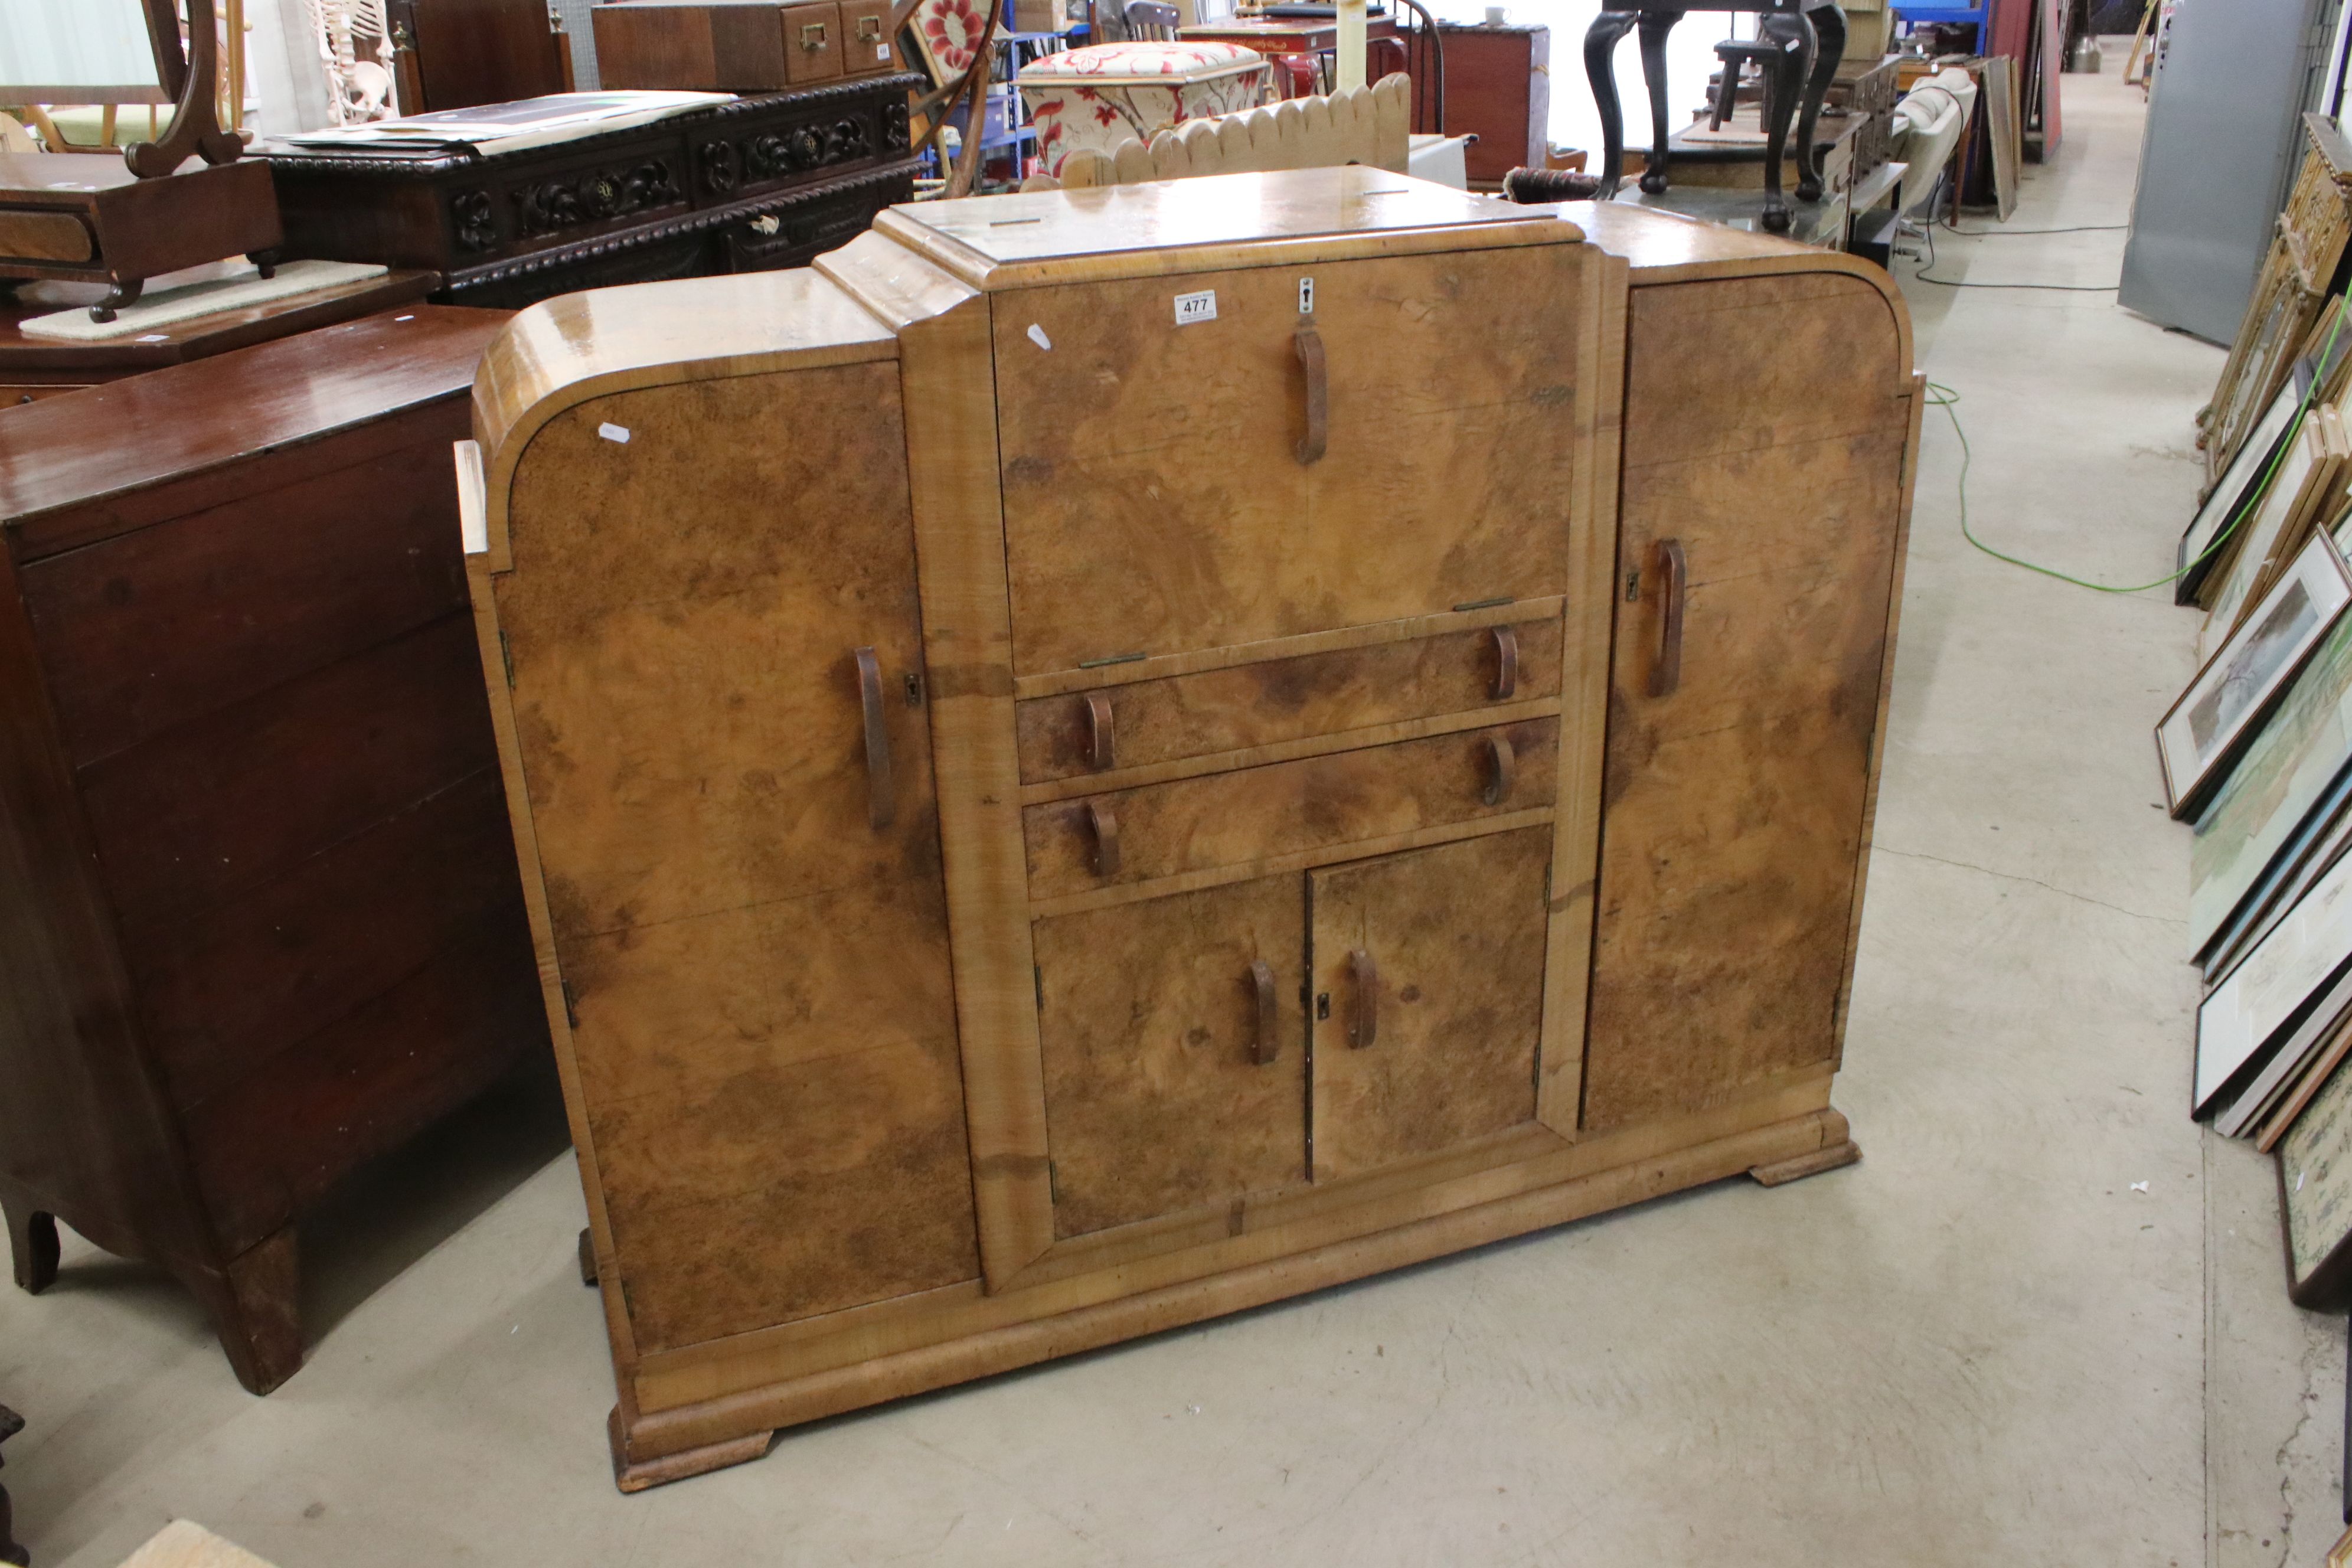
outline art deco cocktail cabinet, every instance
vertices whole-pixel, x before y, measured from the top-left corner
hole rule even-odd
[[[611,1429],[621,1485],[633,1489],[758,1454],[776,1427],[1244,1307],[1744,1171],[1778,1180],[1853,1157],[1830,1095],[1859,907],[1917,405],[1904,307],[1883,279],[1848,259],[1633,210],[1517,208],[1353,167],[903,206],[810,271],[590,292],[525,311],[488,352],[476,390],[479,507],[470,580],[551,1021],[567,1085],[621,1394]]]

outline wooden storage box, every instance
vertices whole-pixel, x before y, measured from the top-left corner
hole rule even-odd
[[[1375,170],[1328,168],[905,206],[810,271],[579,295],[524,312],[488,355],[477,401],[486,531],[468,564],[518,846],[583,1178],[619,1387],[615,1473],[632,1489],[761,1453],[772,1428],[1202,1318],[1744,1171],[1776,1181],[1853,1157],[1830,1101],[1860,903],[1918,399],[1901,296],[1863,262],[1624,206],[1517,209]]]
[[[891,6],[884,0],[818,0],[781,5],[774,0],[610,0],[591,9],[601,80],[607,89],[765,91],[802,88],[899,69],[887,32]]]
[[[57,1268],[55,1216],[107,1250],[162,1263],[200,1297],[245,1386],[265,1393],[300,1365],[295,1224],[335,1183],[546,1047],[530,942],[465,593],[448,442],[465,431],[472,372],[503,314],[416,306],[48,400],[0,417],[0,1191],[19,1286],[40,1290]]]

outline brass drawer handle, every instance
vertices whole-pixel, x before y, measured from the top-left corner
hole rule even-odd
[[[1086,698],[1088,730],[1088,751],[1090,765],[1095,772],[1108,771],[1115,766],[1116,749],[1114,714],[1110,700],[1105,694],[1094,693]]]
[[[1118,877],[1120,868],[1120,850],[1117,820],[1112,809],[1099,802],[1093,802],[1087,806],[1087,816],[1095,842],[1095,869],[1097,876],[1107,879]]]
[[[801,46],[805,51],[817,52],[825,49],[828,46],[826,38],[826,23],[804,24],[801,30]]]
[[[863,724],[868,788],[869,826],[877,831],[888,827],[894,819],[895,806],[889,742],[884,714],[883,690],[876,648],[866,646],[854,650],[863,710]]]
[[[1485,738],[1488,777],[1482,797],[1485,805],[1496,807],[1509,798],[1515,783],[1516,761],[1514,746],[1507,736],[1496,734]]]
[[[1252,963],[1250,975],[1255,999],[1256,1037],[1253,1053],[1253,1061],[1259,1066],[1273,1065],[1279,1056],[1278,1015],[1275,975],[1270,966],[1263,959]]]
[[[1297,327],[1295,341],[1296,353],[1306,373],[1306,434],[1295,449],[1298,463],[1311,466],[1324,456],[1327,445],[1328,416],[1328,390],[1325,352],[1317,330],[1311,324]]]
[[[1661,579],[1660,645],[1650,679],[1650,695],[1656,699],[1669,696],[1678,689],[1687,581],[1686,558],[1678,539],[1658,540],[1653,550]]]
[[[856,28],[856,37],[861,41],[877,42],[882,38],[884,26],[883,19],[877,16],[866,16],[857,18]]]
[[[1349,953],[1349,969],[1354,989],[1354,1016],[1349,1025],[1349,1040],[1351,1047],[1360,1048],[1371,1047],[1377,1041],[1379,977],[1376,963],[1367,950],[1356,949]]]
[[[1490,699],[1497,701],[1508,700],[1516,694],[1518,662],[1518,650],[1515,629],[1507,625],[1494,627],[1492,634],[1496,658],[1496,674],[1490,689]]]

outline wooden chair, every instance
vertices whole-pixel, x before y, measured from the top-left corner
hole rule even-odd
[[[1138,41],[1174,42],[1178,39],[1181,16],[1177,6],[1160,0],[1129,0],[1123,13],[1129,38]]]
[[[1390,0],[1396,18],[1399,37],[1382,41],[1398,45],[1402,54],[1400,68],[1412,82],[1411,133],[1445,135],[1445,78],[1443,37],[1434,16],[1420,0]]]

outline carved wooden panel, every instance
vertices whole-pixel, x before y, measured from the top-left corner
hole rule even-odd
[[[1306,1058],[1302,1005],[1305,880],[1295,873],[1037,921],[1034,931],[1057,1234],[1067,1237],[1306,1181]]]
[[[1535,247],[1037,288],[992,300],[1016,675],[1066,668],[1116,655],[1220,647],[1563,590],[1567,572],[1580,288],[1588,260],[1580,247]],[[1310,321],[1327,369],[1328,435],[1322,457],[1302,463],[1309,380],[1297,334]],[[1213,312],[1179,325],[1178,297],[1213,295]],[[1301,314],[1302,289],[1311,282],[1312,318]]]
[[[1545,968],[1547,879],[1553,835],[1538,826],[1320,869],[1309,876],[1314,1174],[1318,1182],[1356,1174],[1401,1159],[1438,1152],[1533,1121]]]
[[[623,392],[572,407],[539,433],[518,473],[509,517],[514,571],[498,581],[520,747],[584,1103],[638,1347],[675,1346],[976,1277],[978,1271],[926,714],[906,680],[920,669],[913,551],[896,365],[886,363]],[[889,788],[877,802],[855,649],[874,649]],[[773,439],[777,408],[793,408],[799,439]]]

